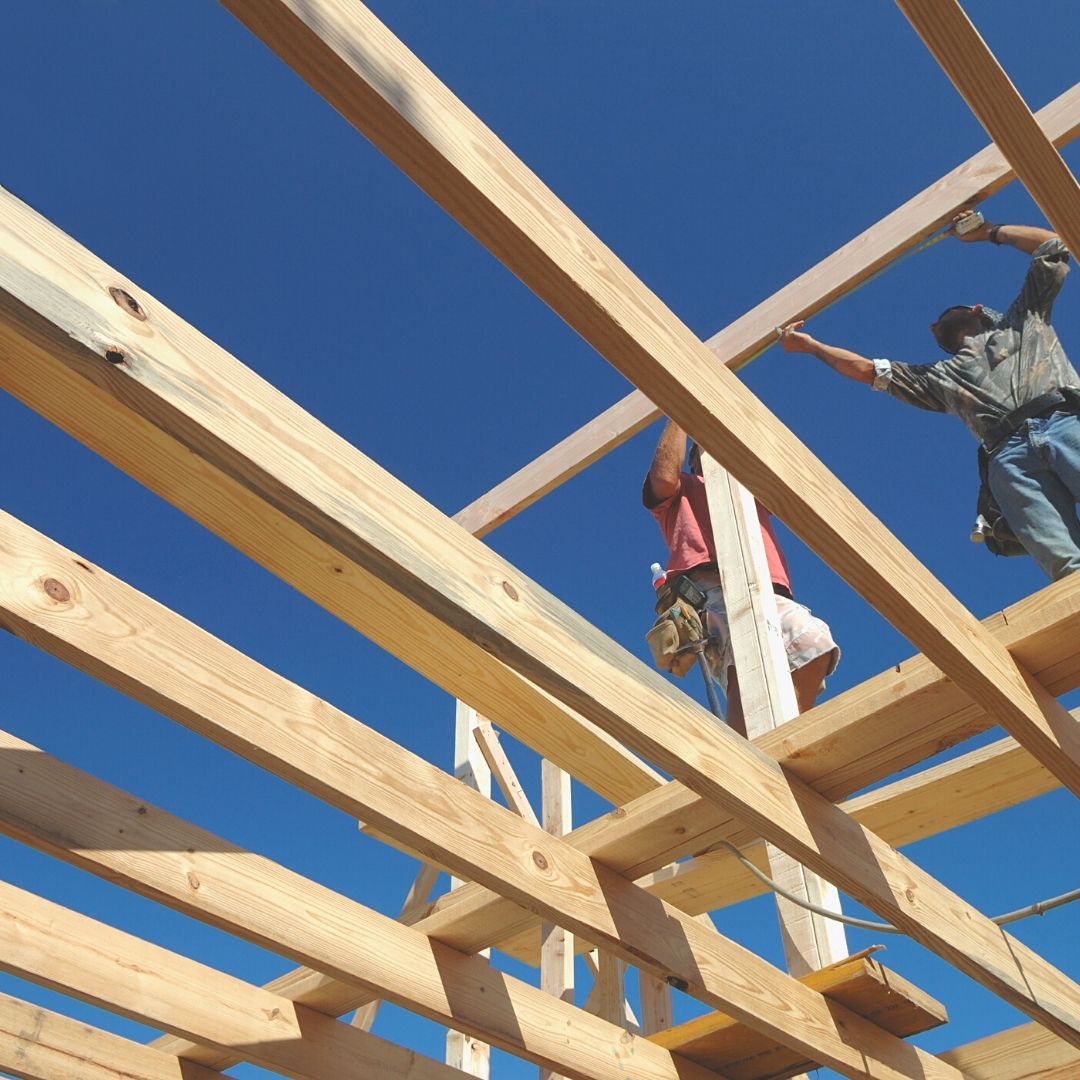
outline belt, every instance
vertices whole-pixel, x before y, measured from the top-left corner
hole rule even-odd
[[[1080,392],[1071,387],[1063,390],[1055,390],[1039,396],[1002,417],[989,426],[982,441],[987,453],[992,453],[1027,420],[1040,417],[1062,407],[1075,412],[1080,412]]]

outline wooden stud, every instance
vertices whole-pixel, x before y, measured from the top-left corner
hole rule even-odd
[[[720,362],[736,370],[774,340],[774,326],[812,316],[865,281],[948,222],[956,212],[992,196],[1015,178],[1011,167],[994,144],[969,159],[705,342]],[[457,522],[475,535],[483,537],[638,433],[659,417],[661,412],[640,391],[636,390],[454,515]],[[1080,131],[1080,83],[1043,108],[1035,117],[1048,139],[1057,147],[1072,141]]]
[[[454,776],[468,788],[490,799],[492,790],[492,773],[475,737],[481,721],[475,710],[458,700],[455,707],[454,750]],[[451,1028],[447,1030],[445,1058],[447,1064],[469,1075],[486,1080],[490,1074],[490,1046],[473,1035]],[[451,891],[467,883],[451,876]],[[481,955],[487,956],[488,952],[484,950]]]
[[[230,976],[5,883],[0,885],[0,968],[155,1027],[232,1052],[277,1073],[306,1080],[336,1080],[349,1075],[373,1075],[400,1080],[460,1080],[460,1072]],[[196,873],[188,871],[187,888],[194,892],[203,886]]]
[[[498,734],[489,722],[481,720],[473,730],[473,735],[488,767],[507,803],[508,807],[525,820],[538,825],[539,821],[509,760],[501,745]]]
[[[707,454],[700,455],[731,646],[747,737],[754,740],[794,719],[799,714],[755,501],[752,496]],[[845,958],[849,952],[842,924],[810,911],[777,894],[775,898],[787,968],[797,978]],[[838,913],[841,909],[837,889],[772,845],[766,845],[771,878],[800,900]]]
[[[555,923],[545,921],[541,923],[539,957],[541,990],[563,1001],[573,1005],[575,996],[574,947],[574,936]],[[561,837],[570,831],[572,823],[572,793],[570,775],[545,758],[541,760],[541,801],[542,829],[552,836]],[[538,1080],[562,1080],[557,1073],[541,1068]]]
[[[899,7],[1045,215],[1073,252],[1080,251],[1080,185],[987,45],[956,0],[896,0]]]
[[[0,994],[0,1070],[24,1080],[220,1080],[219,1073],[114,1034],[71,1019],[63,1015],[5,994]]]

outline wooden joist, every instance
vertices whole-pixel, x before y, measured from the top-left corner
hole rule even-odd
[[[800,976],[800,981],[896,1035],[906,1037],[945,1024],[948,1018],[944,1006],[872,958],[875,947],[835,962],[826,967]],[[713,1012],[650,1036],[651,1041],[716,1070],[730,1080],[758,1080],[762,1077],[778,1080],[814,1067],[815,1063],[765,1039],[728,1016]]]
[[[1025,1024],[956,1048],[940,1055],[943,1060],[962,1070],[967,1080],[1073,1080],[1080,1075],[1080,1052],[1037,1025]]]
[[[1074,252],[1080,250],[1080,186],[1000,64],[956,0],[896,0],[900,8],[1054,228]]]
[[[464,893],[470,903],[490,907],[490,889],[507,898],[498,904],[524,907],[719,1008],[847,1074],[860,1075],[867,1058],[887,1073],[903,1076],[910,1049],[853,1017],[839,1027],[822,998],[753,954],[651,896],[617,874],[308,693],[6,515],[0,516],[0,621],[7,628],[354,816],[368,821],[474,882],[449,894],[449,907]],[[29,768],[7,780],[1,826],[20,836],[21,810]],[[1024,963],[1048,996],[1068,993],[1068,982],[1028,951]],[[490,918],[478,924],[454,922],[454,932],[437,935],[446,945],[473,950],[476,931],[490,932]],[[979,914],[954,900],[978,929]],[[87,789],[81,799],[88,808],[95,799]]]
[[[505,678],[515,671],[672,775],[1053,1030],[1080,1043],[1080,988],[969,907],[740,737],[720,727],[699,707],[252,373],[9,195],[3,199],[0,381],[43,412],[406,661],[508,729],[534,719],[514,712],[523,682]],[[1007,652],[884,533],[850,506],[796,440],[771,420],[751,421],[758,408],[747,400],[748,412],[724,407],[729,420],[747,420],[747,461],[757,474],[753,450],[772,460],[764,472],[814,515],[826,536],[848,550],[851,535],[879,606],[926,636],[939,664],[1049,759],[1048,766],[1072,777],[1070,747],[1079,727],[1043,689],[1028,683]],[[464,869],[463,856],[495,858],[462,822],[426,819],[421,827],[454,830],[463,872],[594,941],[649,966],[620,935],[608,906],[591,907],[582,921],[539,896],[546,881],[519,865]],[[437,846],[406,823],[416,818],[415,786],[382,819],[350,801],[348,812],[426,850]],[[54,614],[40,585],[23,580],[12,597],[23,612],[14,623]],[[679,978],[688,956],[644,933],[658,974]],[[100,585],[68,557],[57,566],[72,597]],[[72,659],[101,670],[100,641],[61,647]],[[287,763],[286,776],[306,786],[326,763],[317,753],[310,767]],[[609,873],[561,843],[559,855],[586,875]],[[234,743],[255,761],[266,757],[262,730]],[[707,430],[722,435],[725,426],[711,390],[705,396]],[[116,304],[109,287],[126,290],[145,319]],[[618,878],[612,884],[632,907],[646,897]],[[770,1026],[774,1019],[754,1004],[747,1022]],[[817,478],[835,496],[805,501]],[[850,1067],[846,1045],[834,1047],[841,1069]],[[122,673],[124,689],[140,692],[136,675]],[[73,620],[59,618],[54,629],[77,634]],[[148,657],[132,655],[123,666],[145,667]],[[703,928],[690,924],[685,931],[696,944]],[[1062,751],[1047,752],[1053,736],[1062,739]],[[562,723],[572,740],[576,727],[569,716]],[[709,968],[726,986],[730,972]],[[672,373],[662,363],[656,370],[667,383]],[[711,997],[720,984],[700,988]],[[740,1011],[730,1000],[716,1007]]]
[[[145,1045],[75,1020],[56,1012],[0,993],[0,1071],[23,1080],[221,1080],[221,1074]]]
[[[0,832],[325,973],[323,981],[353,986],[353,1008],[374,994],[441,1023],[471,1033],[514,1054],[581,1080],[625,1080],[625,1065],[613,1046],[633,1055],[635,1075],[650,1080],[708,1080],[712,1073],[628,1036],[624,1031],[496,970],[482,957],[465,955],[333,891],[60,762],[16,737],[0,732]],[[213,1068],[226,1067],[247,1054],[198,1047],[174,1037],[157,1042],[157,1048]],[[282,988],[259,990],[273,1000],[291,998]],[[317,996],[305,1004],[320,1011]]]
[[[801,318],[809,318],[870,277],[943,225],[959,210],[988,198],[1014,179],[1013,169],[993,144],[969,159],[705,342],[720,362],[736,370],[774,339],[774,327]],[[660,416],[660,411],[639,391],[634,391],[457,513],[454,519],[475,535],[484,536],[634,436]],[[1073,140],[1080,131],[1080,84],[1063,93],[1035,116],[1046,137],[1057,147]]]

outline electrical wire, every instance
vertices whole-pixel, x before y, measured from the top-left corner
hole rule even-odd
[[[901,930],[889,924],[846,915],[827,909],[796,896],[779,885],[765,874],[728,841],[719,841],[710,851],[722,847],[728,849],[756,878],[777,894],[808,911],[851,926],[881,933],[904,934]],[[992,918],[992,922],[1001,926],[1035,915],[1041,915],[1045,912],[1080,899],[1080,888]]]

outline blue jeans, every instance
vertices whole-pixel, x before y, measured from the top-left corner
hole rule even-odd
[[[990,456],[988,476],[990,488],[1004,516],[1028,552],[1051,579],[1056,580],[1080,569],[1080,523],[1077,516],[1077,503],[1080,499],[1080,415],[1057,411],[1048,416],[1028,420]]]

